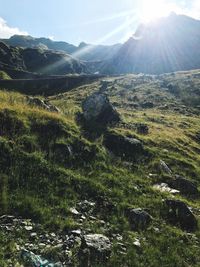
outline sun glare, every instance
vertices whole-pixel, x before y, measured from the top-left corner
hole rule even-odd
[[[140,18],[142,22],[149,22],[158,18],[168,16],[170,13],[171,12],[176,10],[173,10],[173,6],[170,3],[169,5],[169,1],[165,0],[142,0],[141,3]]]

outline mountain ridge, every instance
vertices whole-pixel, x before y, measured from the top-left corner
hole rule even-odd
[[[183,15],[177,15],[173,12],[169,17],[163,18],[145,25],[140,25],[133,36],[126,42],[124,44],[113,58],[105,64],[103,72],[113,74],[140,72],[152,74],[159,74],[169,72],[185,70],[196,69],[200,68],[200,21]]]
[[[37,38],[30,36],[18,35],[14,35],[8,39],[1,39],[3,42],[9,45],[13,46],[17,46],[25,48],[38,48],[46,50],[52,50],[64,52],[73,56],[74,55],[80,60],[92,61],[105,60],[111,58],[118,50],[121,46],[121,44],[107,45],[93,45],[82,42],[77,46],[68,43],[63,41],[54,41],[48,38],[40,37],[41,38]],[[87,48],[88,48],[83,54],[81,50]]]

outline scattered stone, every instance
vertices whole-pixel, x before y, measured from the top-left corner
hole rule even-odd
[[[139,239],[135,238],[134,242],[132,243],[137,247],[141,247],[141,244]]]
[[[197,195],[199,193],[198,190],[197,186],[192,182],[189,180],[184,178],[184,177],[177,175],[176,174],[175,178],[168,182],[169,185],[178,190],[182,193],[184,194],[193,195]]]
[[[12,223],[15,217],[11,215],[2,215],[0,218],[0,222],[5,224]]]
[[[26,226],[24,227],[26,231],[32,231],[33,230],[33,226]]]
[[[50,236],[54,238],[56,237],[56,234],[54,233],[50,233]]]
[[[83,114],[84,117],[87,122],[97,122],[95,123],[106,125],[112,123],[116,123],[120,121],[120,117],[118,113],[115,109],[110,102],[108,98],[105,94],[98,93],[94,93],[84,100],[82,104]]]
[[[149,129],[148,125],[142,123],[138,123],[137,125],[136,123],[136,129],[138,134],[144,134],[145,135],[149,133]]]
[[[173,194],[181,193],[179,192],[181,191],[172,188],[167,185],[169,184],[163,183],[159,184],[155,184],[153,187],[153,188],[158,190],[162,192],[167,192]]]
[[[48,106],[48,110],[52,112],[60,113],[61,112],[59,108],[51,104],[48,100],[44,100],[44,103]]]
[[[76,215],[74,216],[79,216],[80,214],[77,209],[74,208],[70,208],[69,210],[71,214]]]
[[[197,229],[197,220],[196,218],[187,205],[183,202],[179,200],[165,200],[165,203],[167,207],[167,215],[170,222],[174,224],[179,224],[183,230],[193,231]]]
[[[55,106],[49,103],[49,101],[40,99],[41,98],[27,96],[27,101],[29,105],[32,105],[37,106],[41,108],[45,109],[52,112],[60,112],[60,110]]]
[[[76,236],[80,236],[82,233],[80,229],[79,230],[75,230],[71,231],[72,235]]]
[[[39,245],[38,245],[41,249],[45,247],[47,245],[44,243],[39,243]]]
[[[136,160],[140,158],[141,156],[145,154],[144,148],[142,142],[137,139],[128,137],[114,133],[108,133],[105,135],[104,142],[104,143],[108,150],[110,150],[113,154],[122,158],[126,158],[128,160]]]
[[[129,220],[132,230],[136,230],[143,229],[147,228],[150,223],[151,223],[152,219],[152,217],[145,211],[140,208],[135,208],[137,209],[132,209],[128,211],[128,216]]]
[[[155,107],[154,106],[153,102],[143,102],[145,103],[141,103],[141,107],[145,109],[151,108]]]
[[[160,167],[162,171],[170,175],[172,175],[172,171],[171,170],[166,163],[162,160],[160,160]]]
[[[90,213],[94,210],[95,206],[95,202],[91,202],[87,200],[85,200],[80,202],[77,204],[77,205],[80,211],[86,213]]]
[[[90,264],[93,262],[100,260],[102,261],[100,262],[106,261],[109,257],[111,253],[111,243],[108,237],[105,236],[101,234],[89,234],[83,236],[80,251],[80,258],[81,256],[83,266],[91,266]]]

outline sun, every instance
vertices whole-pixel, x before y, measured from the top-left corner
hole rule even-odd
[[[168,16],[173,11],[173,7],[170,3],[169,5],[169,1],[165,0],[143,0],[141,1],[140,14],[140,20],[143,22],[149,22],[154,20],[158,18]]]

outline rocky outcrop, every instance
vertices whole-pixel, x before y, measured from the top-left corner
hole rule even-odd
[[[147,228],[152,220],[152,217],[145,211],[140,208],[135,208],[137,209],[132,209],[127,212],[128,214],[129,221],[131,226],[132,230],[138,230]]]
[[[167,219],[172,223],[176,225],[180,225],[181,228],[188,231],[193,231],[197,229],[197,219],[187,205],[183,202],[178,200],[174,200],[170,199],[171,200],[165,200],[165,204],[167,208]]]
[[[20,47],[13,47],[6,44],[0,41],[0,66],[4,71],[3,67],[8,68],[16,70],[21,70],[40,74],[49,75],[60,75],[73,74],[77,73],[80,74],[85,73],[89,73],[85,64],[81,61],[72,57],[69,54],[62,52],[50,50],[46,50],[38,48],[27,48],[23,49]]]
[[[101,234],[89,234],[83,236],[80,254],[82,265],[80,266],[94,266],[93,264],[98,261],[105,262],[109,257],[111,253],[111,243],[108,237],[105,236]]]
[[[168,183],[171,187],[178,190],[182,193],[188,195],[197,195],[199,194],[197,186],[191,181],[181,176],[177,175],[176,175],[174,179],[170,180]]]
[[[118,113],[112,105],[106,95],[98,92],[91,95],[84,100],[82,104],[83,114],[85,121],[91,123],[96,123],[101,125],[103,124],[104,125],[116,123],[120,121],[120,117]]]
[[[104,144],[108,150],[117,156],[128,160],[137,160],[139,159],[146,154],[143,145],[141,141],[135,138],[129,137],[124,136],[119,134],[109,132],[109,133],[106,134],[104,138]]]
[[[34,223],[31,219],[24,219],[20,217],[16,217],[11,215],[4,215],[0,217],[0,230],[8,235],[10,239],[14,240],[13,251],[15,251],[14,258],[27,266],[73,266],[73,257],[74,249],[78,252],[80,259],[80,266],[94,266],[93,263],[97,261],[103,263],[110,257],[113,240],[118,238],[118,235],[109,238],[102,234],[93,233],[91,229],[83,229],[82,227],[83,221],[87,221],[91,223],[98,222],[103,228],[106,227],[106,223],[92,215],[96,204],[87,200],[77,202],[77,209],[72,207],[69,211],[73,217],[79,224],[81,228],[68,231],[64,231],[52,232],[43,228],[43,226],[38,223]],[[18,232],[23,232],[23,237],[18,237]],[[122,237],[119,238],[122,242]]]

